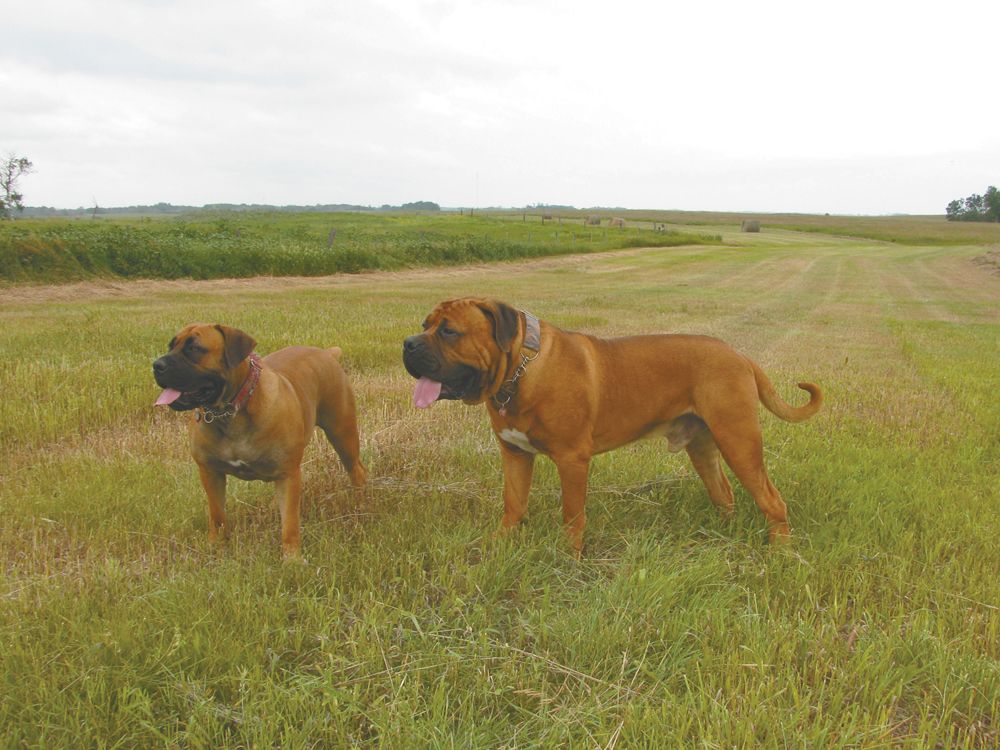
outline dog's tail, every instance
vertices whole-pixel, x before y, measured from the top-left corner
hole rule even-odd
[[[770,411],[783,420],[791,422],[800,422],[812,417],[821,407],[823,400],[822,392],[817,385],[807,382],[798,382],[798,387],[810,393],[810,399],[807,404],[797,407],[792,406],[782,399],[775,390],[773,385],[766,375],[756,363],[750,360],[753,369],[757,387],[758,396],[762,404]]]
[[[342,353],[342,349],[338,346],[328,348],[328,350],[338,361],[340,358]]]

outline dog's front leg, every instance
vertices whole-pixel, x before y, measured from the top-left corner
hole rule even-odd
[[[208,504],[209,523],[208,540],[213,543],[219,540],[220,532],[224,540],[230,534],[225,510],[226,500],[226,474],[216,471],[198,462],[200,480],[207,496]]]
[[[502,530],[508,530],[517,526],[522,520],[527,511],[529,494],[533,473],[535,454],[516,448],[509,447],[504,441],[500,440],[504,479],[504,514],[502,520]]]
[[[289,472],[287,476],[275,482],[276,497],[281,519],[281,534],[283,554],[286,559],[296,559],[301,556],[300,509],[301,479],[301,470],[297,463],[295,469]]]
[[[578,557],[582,551],[584,530],[586,523],[585,505],[586,499],[590,458],[577,455],[552,455],[553,460],[556,464],[561,483],[564,529]]]

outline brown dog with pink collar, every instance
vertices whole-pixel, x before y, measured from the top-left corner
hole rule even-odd
[[[225,509],[227,474],[243,479],[274,482],[282,527],[282,546],[285,557],[299,557],[301,546],[300,519],[301,460],[316,425],[323,429],[357,489],[363,487],[368,473],[359,458],[359,443],[354,394],[338,360],[341,350],[299,346],[287,347],[262,358],[252,352],[257,342],[243,331],[221,325],[189,324],[170,341],[168,353],[153,362],[154,378],[163,391],[155,403],[193,413],[189,423],[191,448],[208,501],[210,541],[229,535],[229,526]]]
[[[414,405],[425,408],[439,399],[459,399],[470,405],[485,403],[500,447],[504,476],[504,529],[518,525],[526,513],[535,455],[548,455],[556,465],[561,481],[564,524],[576,551],[582,549],[590,458],[641,438],[666,437],[669,451],[686,450],[710,497],[723,515],[731,516],[734,496],[721,464],[724,459],[767,517],[772,542],[789,534],[785,502],[766,474],[758,402],[785,421],[800,422],[818,412],[822,401],[821,389],[809,382],[797,385],[811,395],[808,404],[794,408],[783,400],[757,364],[716,338],[692,335],[650,335],[605,339],[563,330],[496,300],[461,297],[438,304],[424,321],[424,332],[404,340],[403,365],[418,380],[414,393]]]

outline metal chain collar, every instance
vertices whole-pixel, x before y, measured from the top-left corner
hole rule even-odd
[[[196,414],[196,421],[210,424],[216,421],[231,418],[247,403],[253,394],[258,383],[261,370],[259,358],[255,354],[250,356],[249,360],[251,371],[246,381],[234,400],[226,404],[221,411],[202,406]]]
[[[510,379],[506,380],[501,386],[497,394],[492,397],[493,403],[499,412],[500,416],[506,416],[507,412],[507,406],[516,392],[517,388],[517,383],[524,373],[528,364],[539,356],[539,352],[537,351],[531,356],[522,353],[521,357],[521,361]]]
[[[210,424],[218,420],[227,419],[235,415],[239,411],[230,404],[224,410],[214,410],[207,407],[202,407],[196,415],[196,421],[204,421],[206,424]]]

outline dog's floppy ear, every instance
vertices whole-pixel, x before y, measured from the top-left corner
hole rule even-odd
[[[218,324],[214,326],[224,338],[224,364],[231,369],[243,361],[252,352],[256,345],[255,339],[241,330]]]
[[[502,302],[494,300],[488,300],[479,304],[480,308],[492,322],[494,339],[503,352],[509,352],[511,348],[511,343],[519,331],[519,312],[514,308]]]

